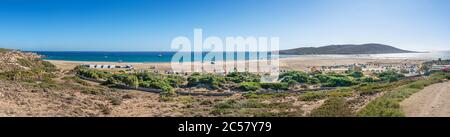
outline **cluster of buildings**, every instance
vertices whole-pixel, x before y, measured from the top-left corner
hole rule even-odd
[[[450,65],[439,65],[433,64],[430,69],[430,71],[444,71],[449,72],[450,70]]]
[[[313,67],[309,67],[309,71],[312,72],[318,71],[327,72],[335,72],[356,71],[369,72],[378,73],[383,72],[389,70],[396,70],[402,73],[409,74],[420,74],[420,65],[418,64],[386,64],[374,63],[358,64],[354,63],[356,64],[341,65],[325,66]]]
[[[80,66],[84,66],[90,68],[105,69],[115,69],[120,68],[131,69],[135,68],[131,65],[120,66],[116,65],[106,65],[90,64],[84,64]]]

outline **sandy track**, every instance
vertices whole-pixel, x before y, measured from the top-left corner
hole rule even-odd
[[[401,102],[401,107],[407,116],[412,117],[450,117],[450,82],[445,82],[443,83],[434,84],[425,88],[407,99]]]

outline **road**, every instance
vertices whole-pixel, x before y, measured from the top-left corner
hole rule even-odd
[[[400,103],[402,109],[408,117],[450,117],[450,80],[449,82],[437,83],[424,88],[424,89],[414,94]]]

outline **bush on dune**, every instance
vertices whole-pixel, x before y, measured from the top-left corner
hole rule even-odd
[[[233,72],[226,75],[226,80],[231,81],[236,83],[247,82],[260,82],[261,76],[259,76],[259,75],[248,72]]]
[[[291,71],[284,73],[280,74],[279,78],[283,81],[281,82],[287,82],[292,80],[297,82],[300,83],[307,83],[308,81],[309,75],[307,73],[298,71]]]
[[[202,87],[210,89],[220,89],[224,87],[224,83],[226,82],[225,78],[222,76],[217,75],[213,74],[203,74],[195,73],[193,74],[187,78],[188,83],[187,86],[190,87]]]
[[[281,82],[283,83],[260,83],[261,87],[265,89],[278,90],[288,90],[289,88],[289,87],[288,83],[287,83]]]
[[[318,108],[311,111],[311,113],[307,115],[309,116],[314,117],[350,117],[355,115],[353,113],[347,104],[344,98],[338,97],[334,97],[325,101],[325,103]]]
[[[261,87],[262,86],[258,83],[256,82],[243,82],[239,84],[239,89],[245,91],[256,91],[260,89]]]

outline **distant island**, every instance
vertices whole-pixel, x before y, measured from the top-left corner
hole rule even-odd
[[[292,49],[284,50],[279,51],[280,54],[297,55],[319,54],[374,54],[395,53],[416,53],[415,51],[411,51],[399,49],[392,46],[380,44],[372,43],[368,43],[370,44],[363,44],[357,45],[353,44],[337,45],[333,45],[318,47],[305,47]]]

